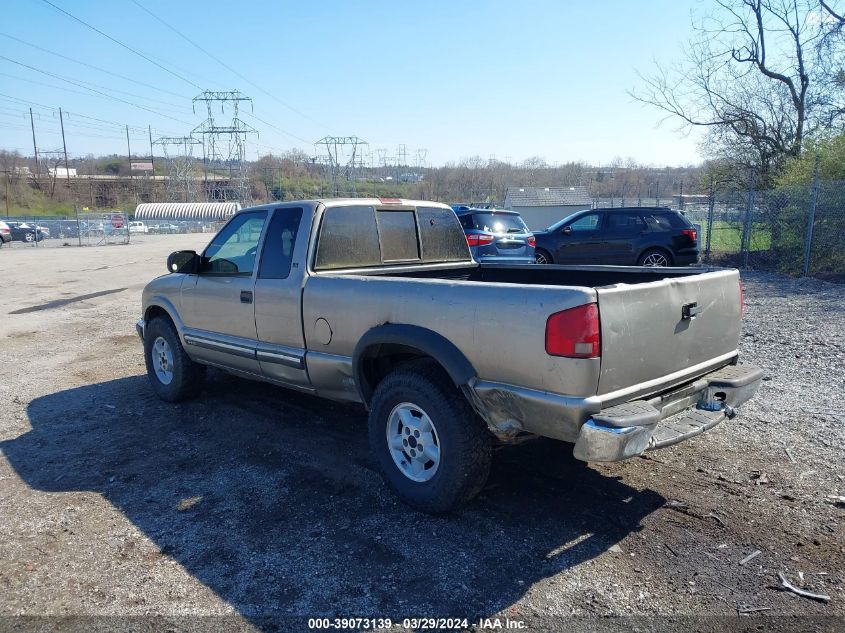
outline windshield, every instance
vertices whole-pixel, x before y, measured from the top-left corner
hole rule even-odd
[[[581,213],[583,211],[578,211],[580,212],[573,213],[552,225],[545,229],[550,232],[554,231],[558,229]]]
[[[529,230],[519,214],[490,212],[488,213],[474,213],[460,217],[461,222],[465,229],[474,229],[496,234],[511,233],[527,233]]]

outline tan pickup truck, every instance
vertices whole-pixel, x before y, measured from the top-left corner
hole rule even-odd
[[[241,210],[225,225],[201,254],[183,250],[168,257],[168,274],[149,282],[143,293],[142,319],[138,323],[152,388],[165,401],[177,401],[201,393],[206,365],[333,400],[362,403],[369,411],[369,445],[387,483],[406,503],[426,512],[447,512],[472,498],[483,487],[490,468],[492,445],[536,435],[573,443],[575,457],[587,461],[618,461],[695,436],[728,418],[755,393],[763,372],[737,363],[743,292],[736,269],[478,264],[472,258],[460,224],[450,207],[437,203],[394,199],[344,199],[273,204]]]

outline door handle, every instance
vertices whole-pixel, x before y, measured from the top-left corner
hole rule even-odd
[[[251,304],[253,301],[253,291],[243,290],[240,293],[240,302],[242,303]]]

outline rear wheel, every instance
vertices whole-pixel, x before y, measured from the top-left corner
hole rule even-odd
[[[24,238],[26,242],[32,242],[34,239],[34,235],[31,233],[26,233]]]
[[[202,388],[206,372],[206,367],[191,360],[184,351],[175,328],[168,319],[159,317],[152,320],[146,327],[144,341],[146,368],[151,385],[157,396],[164,401],[175,402],[198,395]]]
[[[552,264],[553,262],[550,254],[546,251],[538,248],[535,252],[535,264]]]
[[[655,267],[663,267],[672,265],[672,258],[665,252],[658,249],[650,249],[643,253],[638,260],[638,266]]]
[[[483,421],[477,416],[461,393],[437,364],[429,361],[413,361],[391,372],[377,387],[372,399],[368,425],[370,450],[387,484],[403,502],[420,511],[435,514],[443,513],[456,509],[476,496],[486,483],[491,464],[491,437]]]

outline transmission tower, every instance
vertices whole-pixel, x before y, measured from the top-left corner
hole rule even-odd
[[[195,202],[197,198],[193,167],[194,163],[193,150],[195,145],[201,145],[202,141],[193,137],[161,137],[152,143],[161,146],[163,155],[167,163],[169,172],[166,188],[169,201],[183,200],[185,202]]]
[[[315,147],[322,147],[325,152],[329,173],[330,190],[332,195],[336,197],[343,193],[352,197],[356,194],[355,181],[362,171],[363,165],[362,159],[364,147],[369,146],[367,142],[355,136],[341,137],[327,136],[315,142]]]
[[[239,118],[239,109],[241,102],[249,102],[252,109],[252,100],[238,91],[226,91],[222,92],[206,90],[192,100],[195,108],[198,102],[206,104],[207,119],[192,131],[191,135],[199,136],[202,140],[204,156],[206,187],[206,194],[209,200],[238,201],[245,205],[249,203],[249,183],[245,162],[245,144],[247,134],[258,134],[257,130],[246,123]],[[219,104],[221,116],[215,119],[217,104]]]
[[[416,151],[414,164],[415,168],[421,170],[427,168],[427,149],[417,149]]]

